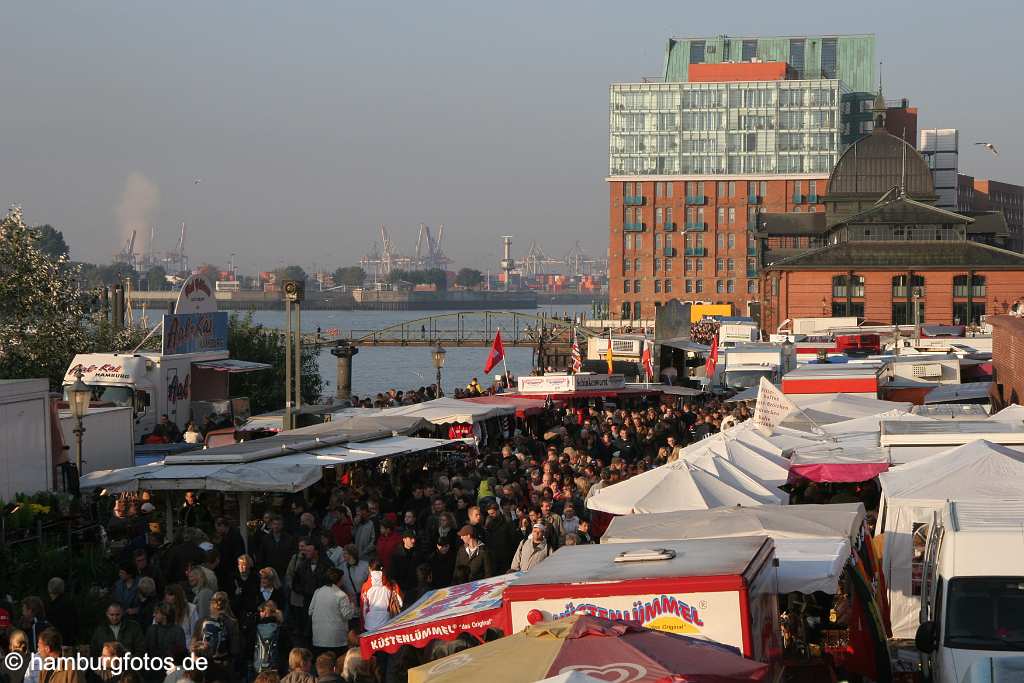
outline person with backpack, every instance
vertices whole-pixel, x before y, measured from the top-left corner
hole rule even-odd
[[[204,645],[204,650],[207,657],[228,672],[233,672],[240,650],[240,635],[237,622],[230,616],[228,599],[225,593],[219,593],[210,598],[210,612],[208,617],[200,621],[197,627],[196,636]]]
[[[258,620],[255,627],[255,642],[252,661],[253,672],[258,675],[264,672],[269,671],[280,673],[282,666],[281,656],[283,636],[283,615],[274,600],[268,600],[258,607]]]
[[[332,650],[339,650],[346,646],[350,620],[357,614],[356,608],[341,587],[343,574],[336,568],[332,567],[326,573],[327,584],[317,589],[312,596],[308,610],[311,619],[312,631],[312,641],[314,656]]]

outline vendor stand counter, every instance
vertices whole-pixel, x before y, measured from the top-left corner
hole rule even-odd
[[[624,621],[654,629],[703,638],[738,648],[745,657],[767,662],[781,652],[777,602],[778,579],[772,538],[739,537],[735,538],[564,547],[506,587],[503,600],[512,632],[518,632],[529,624],[581,613]]]

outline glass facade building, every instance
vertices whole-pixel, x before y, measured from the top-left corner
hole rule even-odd
[[[672,175],[770,175],[828,174],[838,159],[844,120],[843,98],[850,90],[838,79],[692,83],[685,82],[613,84],[610,89],[610,129],[609,174],[613,176]]]

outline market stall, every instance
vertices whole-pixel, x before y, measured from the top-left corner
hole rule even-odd
[[[490,629],[509,631],[501,601],[505,588],[512,581],[521,576],[523,572],[514,572],[496,577],[438,589],[427,593],[380,628],[363,633],[359,639],[363,658],[368,658],[377,652],[395,653],[403,646],[424,647],[434,640],[453,640],[465,632],[480,638]]]
[[[913,638],[917,629],[925,544],[934,516],[949,500],[990,502],[996,510],[1001,500],[1024,500],[1024,452],[980,439],[896,468],[880,475],[882,497],[878,526],[884,535],[883,567],[888,583],[893,635],[898,638]]]
[[[781,456],[769,452],[756,450],[739,439],[730,438],[727,432],[725,437],[704,439],[684,449],[680,455],[681,459],[697,464],[711,456],[722,458],[764,486],[773,489],[787,482],[790,462]]]
[[[474,438],[478,444],[484,444],[510,434],[512,430],[512,420],[517,410],[516,406],[509,403],[483,404],[453,398],[443,397],[433,400],[411,405],[385,409],[380,413],[386,416],[398,415],[422,418],[435,425],[435,435],[450,438]]]

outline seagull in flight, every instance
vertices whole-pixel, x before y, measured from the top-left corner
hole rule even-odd
[[[996,156],[998,156],[999,152],[993,143],[989,142],[976,142],[973,144],[982,146],[986,149],[991,152]]]
[[[200,184],[202,181],[200,178],[195,178],[193,182],[196,185]]]

